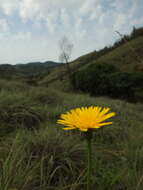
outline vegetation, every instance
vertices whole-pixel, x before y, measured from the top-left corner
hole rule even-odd
[[[110,99],[105,97],[101,97],[95,98],[88,95],[76,94],[71,94],[58,91],[44,87],[30,87],[26,85],[23,91],[21,89],[22,83],[18,85],[14,82],[7,88],[9,82],[2,80],[3,86],[0,93],[0,105],[1,109],[0,126],[1,131],[0,152],[1,167],[0,182],[0,190],[17,190],[21,189],[26,190],[34,189],[32,190],[61,189],[80,190],[85,188],[86,169],[85,165],[86,161],[86,157],[85,142],[82,136],[79,132],[64,132],[56,122],[60,114],[65,112],[72,108],[94,105],[101,106],[108,106],[118,114],[114,119],[114,124],[102,130],[95,131],[93,139],[93,172],[92,174],[93,188],[105,190],[111,189],[136,189],[141,190],[143,186],[142,175],[143,167],[142,131],[143,115],[142,104],[131,104],[123,101]],[[14,90],[12,88],[17,85]],[[31,115],[31,110],[33,111]]]
[[[86,69],[89,65],[94,64],[101,63],[110,64],[114,65],[116,68],[122,72],[142,72],[143,70],[143,61],[142,63],[143,57],[143,53],[142,55],[143,49],[143,28],[137,28],[139,29],[134,28],[132,32],[128,37],[124,36],[120,37],[120,39],[111,46],[107,47],[104,48],[98,51],[94,51],[85,55],[82,56],[73,61],[69,64],[72,73],[79,71],[77,70]],[[61,81],[62,81],[61,87],[63,83],[67,83],[68,78],[67,69],[64,67],[55,68],[48,74],[41,78],[38,82],[38,84],[46,86],[50,85],[52,86],[54,81],[54,83],[60,80]],[[68,91],[72,88],[68,88],[66,90]]]
[[[64,67],[55,67],[49,71],[37,73],[32,77],[24,72],[13,70],[13,66],[5,65],[6,68],[11,68],[11,70],[0,70],[1,75],[0,84],[0,190],[83,190],[86,188],[87,166],[85,143],[83,135],[78,131],[63,131],[61,126],[56,122],[61,114],[66,112],[71,109],[84,106],[93,106],[110,107],[112,111],[117,115],[112,119],[113,123],[111,126],[95,130],[93,137],[92,151],[93,167],[91,178],[93,186],[92,190],[143,190],[143,148],[142,144],[143,134],[143,105],[141,101],[143,76],[142,71],[142,64],[136,56],[137,54],[141,61],[143,58],[141,52],[143,45],[142,28],[138,30],[134,29],[131,39],[127,39],[115,48],[105,53],[93,52],[78,59],[71,63],[72,72],[74,85],[79,89],[73,92]],[[126,101],[129,97],[133,100],[133,96],[141,100],[133,103]],[[131,46],[136,53],[132,54]],[[87,62],[84,61],[85,57]]]
[[[6,64],[1,64],[0,67],[0,78],[3,79],[10,79],[25,78],[31,80],[34,78],[34,79],[38,79],[38,80],[42,78],[46,75],[50,73],[51,69],[55,68],[53,67],[57,67],[61,66],[61,63],[51,62],[53,61],[48,61],[46,62],[42,62],[44,63],[39,62],[35,62],[24,64],[18,64],[14,65]]]
[[[87,65],[93,63],[99,62],[111,64],[112,63],[117,67],[121,68],[124,71],[134,71],[136,70],[141,71],[142,69],[142,67],[140,69],[140,64],[142,65],[142,52],[141,54],[143,47],[143,27],[137,29],[134,27],[130,35],[123,35],[116,31],[120,38],[111,46],[107,47],[107,46],[102,49],[98,51],[94,51],[86,55],[80,57],[76,60],[74,62],[79,64],[80,66]],[[135,64],[138,63],[137,65]],[[128,65],[130,64],[131,66]]]
[[[102,63],[104,64],[94,64],[90,65],[85,69],[78,71],[73,74],[73,84],[75,88],[75,89],[80,90],[84,92],[90,93],[91,95],[98,96],[109,96],[115,98],[126,99],[127,101],[131,101],[133,102],[138,101],[142,101],[143,99],[143,73],[141,72],[132,72],[130,73],[126,72],[122,72],[116,69],[117,68],[113,65],[109,64]]]

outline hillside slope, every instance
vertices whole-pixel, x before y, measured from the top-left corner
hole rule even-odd
[[[143,36],[141,36],[133,40],[128,42],[121,46],[102,56],[94,60],[93,58],[90,63],[87,65],[97,63],[103,63],[112,64],[116,66],[121,69],[121,71],[133,72],[134,71],[143,71]]]
[[[130,40],[122,39],[118,42],[114,42],[116,43],[111,47],[106,47],[98,52],[96,51],[90,53],[80,57],[74,61],[70,63],[70,65],[72,72],[76,71],[80,69],[84,69],[91,64],[102,63],[112,64],[122,71],[128,72],[143,71],[143,29],[141,33],[137,36],[134,38],[132,36]],[[45,84],[47,85],[56,81],[60,79],[60,80],[67,81],[67,72],[66,67],[62,66],[58,68],[53,69],[51,73],[39,82],[41,84]]]

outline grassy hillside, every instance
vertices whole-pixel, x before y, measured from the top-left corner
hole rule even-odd
[[[24,83],[2,80],[0,82],[0,134],[1,138],[0,145],[0,159],[1,163],[0,182],[0,190],[64,190],[81,190],[86,189],[85,181],[87,168],[86,163],[86,155],[85,142],[81,133],[77,131],[73,132],[67,132],[62,130],[62,126],[56,124],[57,119],[59,118],[60,114],[77,107],[94,105],[110,107],[112,111],[116,112],[116,117],[113,118],[113,125],[103,128],[103,130],[95,130],[93,141],[93,169],[92,176],[93,186],[92,190],[120,190],[120,189],[127,190],[142,190],[143,186],[142,174],[143,170],[143,149],[142,145],[143,133],[143,104],[131,104],[124,101],[115,100],[105,97],[101,97],[95,98],[88,95],[62,92],[56,89],[41,87],[31,87]]]
[[[88,54],[80,57],[74,61],[70,63],[71,70],[74,72],[80,69],[86,69],[89,65],[99,63],[113,64],[114,65],[119,69],[124,72],[136,72],[143,71],[143,29],[141,28],[136,30],[141,32],[136,36],[132,35],[128,35],[131,37],[127,37],[130,39],[125,39],[127,38],[126,36],[122,38],[119,42],[115,42],[114,46],[104,48],[99,51],[95,51]],[[47,76],[46,76],[41,80],[40,80],[39,84],[43,84],[47,85],[54,82],[55,81],[59,80],[59,79],[67,82],[67,74],[66,67],[62,66],[64,67],[56,68]]]
[[[143,36],[141,36],[128,42],[119,47],[104,55],[95,60],[93,58],[90,63],[90,64],[101,63],[113,64],[114,65],[120,69],[122,71],[132,72],[133,71],[143,71]]]

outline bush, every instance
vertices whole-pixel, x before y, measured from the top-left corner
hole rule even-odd
[[[110,95],[113,97],[125,98],[129,99],[134,97],[134,91],[133,86],[134,88],[133,74],[131,73],[126,73],[119,72],[112,74],[110,77]]]
[[[103,64],[98,63],[100,64],[93,64],[86,68],[88,69],[85,70],[81,70],[75,73],[74,72],[73,79],[73,85],[74,85],[76,89],[86,92],[90,93],[92,95],[105,95],[109,94],[109,84],[108,84],[110,76],[112,73],[116,72],[116,68],[112,65],[111,64],[107,64],[101,63]]]
[[[141,72],[135,72],[131,73],[123,72],[119,72],[113,65],[105,64],[101,63],[103,64],[97,64],[91,65],[85,70],[81,70],[73,74],[73,84],[75,88],[75,89],[80,90],[87,93],[90,93],[90,95],[99,96],[108,96],[116,98],[126,99],[129,101],[137,101],[143,99],[143,86],[142,88],[143,80],[143,73]]]
[[[130,101],[135,101],[139,100],[139,96],[137,96],[137,91],[138,93],[143,90],[142,83],[143,85],[143,73],[134,73],[118,72],[113,74],[112,74],[110,78],[110,95],[113,97],[126,99]]]

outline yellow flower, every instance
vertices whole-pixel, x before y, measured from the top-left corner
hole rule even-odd
[[[67,130],[78,129],[81,131],[86,132],[90,129],[95,128],[99,128],[106,125],[112,124],[112,122],[103,122],[106,120],[114,116],[115,116],[115,114],[114,112],[108,113],[110,110],[110,108],[104,108],[96,106],[92,106],[90,107],[84,107],[73,109],[68,112],[64,114],[61,114],[61,119],[58,120],[57,123],[67,126],[67,127],[62,129]]]

